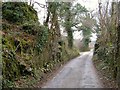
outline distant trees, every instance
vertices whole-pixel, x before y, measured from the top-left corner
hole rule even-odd
[[[68,38],[67,36],[68,42],[68,47],[71,48],[73,47],[73,32],[77,30],[79,31],[81,30],[86,31],[84,30],[83,30],[83,26],[84,28],[86,24],[87,27],[87,23],[84,22],[88,20],[86,20],[87,13],[89,13],[89,11],[84,7],[80,4],[78,3],[74,5],[70,2],[65,2],[67,3],[60,3],[61,8],[60,6],[59,9],[59,10],[58,14],[59,12],[60,21],[59,21],[61,26],[65,28],[66,33],[67,31]],[[91,33],[91,29],[93,29],[88,26],[88,28],[90,28],[88,32],[90,31]],[[76,28],[76,30],[72,29],[75,28]],[[82,28],[81,26],[82,24]]]
[[[82,21],[82,26],[79,28],[82,30],[83,34],[83,40],[84,46],[83,44],[83,49],[86,49],[87,50],[89,46],[90,41],[91,43],[90,37],[93,35],[91,34],[95,32],[94,27],[96,27],[96,20],[92,17],[91,16],[89,11],[89,13],[85,13],[87,14],[83,17],[82,18],[81,23]]]

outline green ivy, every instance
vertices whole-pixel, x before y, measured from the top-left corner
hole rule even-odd
[[[26,22],[25,21],[29,22],[30,20],[37,21],[38,20],[37,13],[33,8],[33,7],[26,4],[27,3],[19,2],[4,2],[2,6],[2,13],[3,19],[5,19],[10,22],[15,23],[19,23],[17,24],[22,23]]]
[[[48,28],[44,26],[41,26],[40,30],[37,35],[37,38],[35,47],[38,53],[41,53],[43,50],[43,48],[47,42],[48,38],[48,36],[49,32],[48,34]]]

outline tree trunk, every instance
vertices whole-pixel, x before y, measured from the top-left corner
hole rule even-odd
[[[71,12],[70,11],[71,3],[67,3],[66,15],[65,24],[65,28],[67,32],[68,36],[68,47],[71,48],[73,47],[73,33],[71,29]]]

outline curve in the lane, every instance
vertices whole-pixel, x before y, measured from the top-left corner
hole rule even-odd
[[[66,65],[63,68],[53,79],[46,84],[43,88],[102,88],[102,86],[95,71],[95,68],[94,67],[91,58],[92,60],[92,56],[93,52],[91,51],[89,52],[85,52],[81,54],[82,55],[72,60]]]

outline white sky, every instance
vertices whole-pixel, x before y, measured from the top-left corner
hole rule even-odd
[[[98,6],[98,0],[75,0],[82,5],[83,6],[84,6],[89,10],[96,10],[96,9]]]

